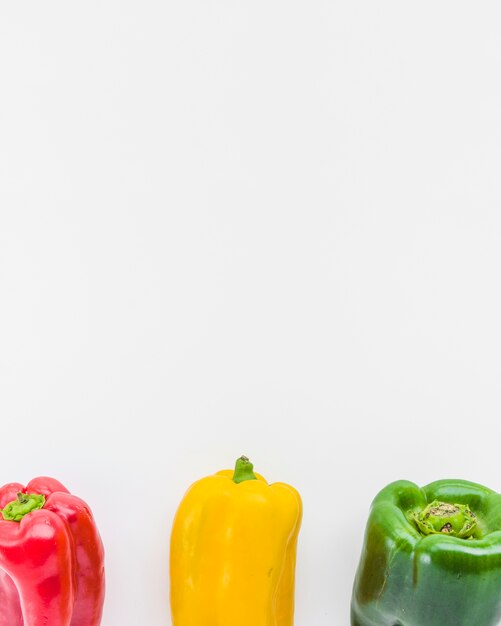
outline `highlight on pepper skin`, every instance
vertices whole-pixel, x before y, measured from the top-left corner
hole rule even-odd
[[[0,626],[98,626],[101,622],[105,590],[103,546],[91,512],[86,503],[72,494],[57,480],[46,477],[37,477],[25,486],[18,483],[10,483],[0,488]]]
[[[501,495],[481,485],[465,480],[437,480],[422,488],[409,481],[397,481],[384,488],[373,501],[367,525],[362,553],[354,583],[351,610],[351,626],[497,626],[501,620]]]
[[[294,590],[297,541],[302,518],[302,503],[298,492],[292,487],[283,483],[268,484],[261,475],[254,473],[252,464],[247,457],[239,457],[234,470],[224,470],[196,482],[189,488],[178,509],[172,529],[170,570],[171,578],[171,609],[173,626],[290,626],[294,625]]]

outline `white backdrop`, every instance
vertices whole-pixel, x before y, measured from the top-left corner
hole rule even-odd
[[[4,2],[0,9],[0,483],[46,474],[55,476],[92,505],[106,546],[108,593],[103,626],[168,626],[168,540],[174,511],[188,484],[247,453],[268,480],[292,482],[303,494],[305,510],[297,570],[297,626],[347,626],[351,588],[370,500],[384,484],[403,477],[422,484],[443,477],[464,477],[501,490],[498,468],[501,360],[501,51],[499,2],[465,2],[210,0],[119,2]]]

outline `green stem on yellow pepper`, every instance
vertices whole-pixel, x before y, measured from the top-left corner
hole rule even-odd
[[[235,469],[233,477],[233,481],[238,484],[245,481],[252,480],[257,480],[257,478],[253,471],[253,465],[250,461],[246,456],[241,456],[236,462]]]

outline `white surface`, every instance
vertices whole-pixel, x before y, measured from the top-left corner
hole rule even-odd
[[[498,2],[295,2],[184,1],[4,3],[0,10],[0,345],[1,483],[52,474],[91,503],[106,545],[108,590],[103,626],[168,626],[168,538],[175,508],[189,483],[248,454],[268,479],[291,482],[302,492],[305,508],[297,575],[297,626],[347,625],[351,586],[370,500],[387,482],[404,477],[422,484],[442,477],[465,477],[501,490],[498,467],[501,363],[501,122],[501,10]]]

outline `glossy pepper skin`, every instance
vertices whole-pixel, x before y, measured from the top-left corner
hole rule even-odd
[[[494,626],[501,623],[501,495],[481,485],[461,480],[440,480],[421,488],[409,481],[399,481],[389,485],[379,493],[373,502],[366,530],[364,545],[353,589],[351,626]]]
[[[66,488],[56,480],[48,477],[38,477],[25,486],[18,483],[7,484],[0,489],[0,601],[0,626],[99,626],[101,619],[104,597],[104,553],[102,543],[89,507],[80,499],[70,494]]]
[[[187,492],[176,514],[171,537],[171,605],[173,626],[293,626],[294,588],[297,540],[302,517],[302,503],[298,492],[292,487],[282,483],[268,484],[262,476],[253,473],[252,464],[243,456],[237,462],[235,471],[225,470],[196,482]]]

